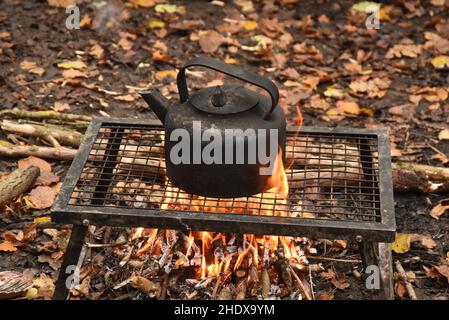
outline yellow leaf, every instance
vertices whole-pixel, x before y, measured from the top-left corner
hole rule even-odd
[[[165,26],[165,22],[159,19],[151,19],[147,25],[147,28],[154,29],[159,29],[164,27]]]
[[[258,23],[254,21],[246,20],[244,23],[244,29],[249,31],[257,29],[258,25]]]
[[[324,93],[325,96],[335,98],[339,98],[343,97],[344,94],[342,90],[340,89],[334,88],[333,86],[329,86]]]
[[[356,11],[365,12],[365,13],[377,11],[380,9],[381,4],[379,3],[368,1],[364,1],[357,3],[352,6],[352,9]]]
[[[132,3],[137,6],[144,7],[146,8],[151,7],[155,5],[155,1],[153,0],[131,0],[131,4]]]
[[[0,243],[0,251],[5,252],[13,252],[17,250],[16,245],[9,241],[5,241],[5,242]]]
[[[173,13],[177,12],[177,6],[172,4],[159,4],[155,6],[155,11],[159,13]]]
[[[40,298],[40,295],[38,293],[38,289],[37,289],[33,287],[29,289],[27,290],[29,291],[27,291],[25,296],[28,300],[32,300]]]
[[[155,78],[159,81],[161,81],[168,77],[173,78],[171,79],[176,79],[177,75],[177,72],[174,70],[162,70],[164,71],[159,71],[155,73]]]
[[[33,220],[33,223],[47,223],[51,222],[51,216],[41,216],[43,217],[38,217]]]
[[[436,56],[438,57],[433,58],[431,62],[432,65],[437,69],[441,69],[445,67],[449,67],[449,56]]]
[[[410,234],[396,233],[395,243],[392,243],[392,249],[394,252],[399,254],[408,252],[410,249]]]
[[[62,69],[76,69],[80,70],[86,68],[86,64],[84,62],[77,60],[75,61],[64,61],[57,64],[58,67]]]

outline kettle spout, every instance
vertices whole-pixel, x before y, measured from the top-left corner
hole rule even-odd
[[[155,113],[159,120],[163,123],[165,122],[165,118],[170,101],[167,99],[161,94],[156,90],[150,90],[152,91],[147,91],[139,93],[147,103],[152,111]]]

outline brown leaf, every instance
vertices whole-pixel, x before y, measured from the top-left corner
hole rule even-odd
[[[33,284],[37,289],[38,287],[38,294],[42,297],[46,299],[50,299],[53,297],[54,289],[55,289],[54,280],[50,277],[43,273],[41,273],[39,277],[33,280]]]
[[[332,249],[335,251],[341,251],[347,248],[347,241],[345,240],[334,240],[332,244]]]
[[[348,282],[344,273],[341,273],[339,278],[338,279],[336,278],[331,279],[331,283],[338,289],[343,290],[351,286],[350,285]]]
[[[87,77],[87,73],[86,72],[74,69],[68,69],[63,71],[63,75],[64,79],[72,79],[82,77]]]
[[[47,0],[47,1],[50,6],[57,7],[61,7],[65,8],[70,7],[76,5],[76,0]]]
[[[432,268],[423,267],[426,272],[426,275],[431,278],[438,278],[445,277],[449,284],[449,265],[445,264],[438,266],[432,266]]]
[[[449,51],[449,40],[444,38],[439,35],[435,33],[430,32],[426,32],[425,31],[424,36],[427,41],[424,45],[424,48],[428,49],[432,49],[442,54],[448,53]]]
[[[52,109],[58,112],[66,111],[70,109],[70,105],[67,103],[59,102],[55,102],[53,107]]]
[[[32,156],[30,156],[24,159],[20,159],[18,162],[18,167],[20,170],[24,170],[30,167],[34,166],[39,168],[41,173],[44,172],[51,172],[52,170],[51,165],[46,161],[42,159]]]
[[[45,186],[38,186],[31,191],[29,195],[29,199],[31,204],[31,208],[40,210],[41,209],[45,209],[49,208],[53,205],[56,195],[54,191],[51,187]]]
[[[446,128],[446,129],[441,130],[438,135],[438,139],[441,140],[449,140],[449,129]]]
[[[357,103],[352,101],[338,101],[336,105],[340,110],[347,114],[357,115],[360,113],[360,109]]]
[[[56,183],[60,181],[60,177],[51,172],[42,172],[41,170],[41,173],[39,177],[37,178],[36,183],[37,185],[48,186],[54,183]]]
[[[404,282],[402,281],[397,281],[395,284],[394,289],[397,296],[401,299],[403,299],[403,298],[407,292],[407,290]]]
[[[423,48],[419,45],[411,44],[398,44],[391,48],[390,48],[386,55],[387,60],[388,59],[405,57],[414,58],[421,54]]]
[[[127,95],[123,95],[114,97],[114,99],[120,101],[131,102],[135,100],[136,99],[133,95],[129,94]]]
[[[218,49],[225,41],[225,39],[221,34],[214,30],[211,30],[204,33],[199,36],[199,43],[201,48],[204,53],[209,53],[207,54],[213,53],[218,50]]]
[[[155,0],[130,0],[131,3],[137,6],[138,6],[142,7],[147,8],[155,6],[156,3]]]
[[[413,242],[418,242],[424,247],[428,249],[431,249],[436,247],[436,242],[429,236],[422,235],[418,234],[413,234],[410,236],[410,240],[413,244]]]
[[[20,63],[20,68],[36,75],[41,76],[45,73],[45,69],[42,68],[37,66],[36,63],[28,60],[24,60],[24,61]]]
[[[0,243],[0,252],[13,252],[17,250],[17,245],[9,241],[5,241]]]
[[[147,279],[141,276],[132,276],[129,280],[130,285],[140,291],[146,294],[151,298],[159,296],[161,291],[161,287],[159,282],[154,282]]]
[[[436,219],[437,219],[447,211],[449,210],[449,199],[444,199],[446,200],[443,200],[438,204],[434,207],[432,209],[430,213],[430,216]]]

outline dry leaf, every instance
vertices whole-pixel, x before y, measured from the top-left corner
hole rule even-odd
[[[114,100],[124,101],[127,102],[131,102],[135,100],[136,99],[133,95],[129,94],[127,95],[123,95],[114,97]]]
[[[393,47],[389,49],[386,55],[387,60],[388,59],[405,57],[414,58],[418,57],[418,55],[420,55],[422,51],[422,47],[420,45],[410,44],[398,44]]]
[[[0,243],[0,252],[13,252],[17,250],[17,245],[9,241],[5,241]]]
[[[39,277],[33,280],[33,284],[37,289],[38,287],[38,294],[42,297],[46,299],[50,299],[53,297],[54,289],[55,289],[54,280],[50,277],[43,273],[41,273]]]
[[[150,297],[152,298],[157,297],[160,295],[161,289],[160,283],[151,281],[141,276],[132,276],[129,280],[130,285],[133,287],[146,294]]]
[[[396,236],[395,241],[392,245],[392,250],[396,253],[400,254],[408,252],[410,249],[411,239],[410,241],[411,236],[410,234],[396,233]]]
[[[441,130],[438,135],[438,139],[441,140],[449,140],[449,129],[446,128],[446,129]]]
[[[43,172],[41,171],[40,175],[37,179],[36,181],[36,185],[39,185],[48,186],[52,184],[60,181],[60,177],[51,172]]]
[[[76,0],[47,0],[47,1],[50,6],[57,7],[61,7],[65,8],[73,6],[77,5],[76,4]]]
[[[436,247],[436,242],[429,236],[422,235],[418,234],[413,234],[410,236],[410,240],[413,244],[415,242],[419,242],[422,246],[428,249],[432,249]]]
[[[438,278],[445,277],[449,284],[449,265],[445,264],[437,266],[432,266],[432,268],[423,267],[426,272],[426,275],[431,278]]]
[[[332,249],[335,251],[341,251],[347,248],[347,241],[345,240],[334,240],[332,244]]]
[[[439,201],[441,202],[434,207],[433,207],[430,213],[430,216],[436,219],[437,219],[447,211],[449,210],[449,199],[444,199],[446,200]]]
[[[427,41],[424,45],[425,50],[426,49],[432,49],[442,54],[448,53],[449,51],[449,40],[444,38],[439,35],[435,33],[430,32],[426,32],[425,31],[424,36]]]
[[[441,6],[445,5],[446,1],[447,0],[430,0],[430,3],[434,6]]]
[[[58,112],[66,111],[70,109],[70,105],[68,103],[56,102],[55,103],[52,109]]]
[[[131,3],[137,6],[143,7],[146,8],[152,7],[156,4],[155,0],[130,0]]]
[[[155,79],[159,81],[163,81],[167,78],[171,78],[171,81],[176,79],[177,75],[177,71],[175,70],[162,70],[164,71],[159,71],[155,73]]]
[[[405,284],[402,280],[395,282],[395,284],[394,289],[397,296],[401,299],[406,295],[407,291]]]
[[[201,48],[204,53],[209,53],[207,54],[213,53],[218,50],[218,49],[225,41],[225,39],[221,34],[214,30],[211,30],[204,33],[199,36],[199,43]]]
[[[63,71],[63,75],[64,79],[72,79],[82,77],[87,77],[87,73],[86,72],[74,69],[68,69]]]
[[[94,44],[90,49],[88,53],[90,53],[88,54],[94,56],[98,59],[101,59],[104,55],[104,49],[98,44]]]
[[[49,208],[53,205],[56,195],[54,191],[51,187],[45,186],[38,186],[31,191],[29,195],[29,199],[31,204],[31,208],[40,210],[41,209],[45,209]]]
[[[346,278],[346,276],[343,272],[342,274],[341,272],[340,277],[331,279],[331,283],[338,289],[343,290],[349,287],[350,287],[350,285]]]
[[[431,64],[437,69],[441,69],[445,67],[449,67],[449,56],[437,56],[431,60]]]
[[[57,64],[58,67],[62,69],[74,69],[81,70],[86,68],[86,64],[82,61],[78,60],[74,61],[64,61]]]
[[[18,167],[20,170],[24,170],[32,166],[38,167],[39,168],[41,173],[46,172],[51,172],[52,170],[51,165],[46,161],[37,157],[31,156],[28,157],[24,159],[20,159],[18,162]]]
[[[352,101],[338,101],[336,105],[338,109],[339,109],[345,113],[348,114],[357,115],[360,113],[360,109],[357,103]]]
[[[41,76],[45,73],[45,69],[42,68],[37,66],[36,63],[28,60],[25,60],[20,63],[20,68],[36,75]]]

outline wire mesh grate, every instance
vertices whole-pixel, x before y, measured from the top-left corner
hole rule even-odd
[[[189,194],[172,185],[165,176],[164,153],[164,132],[162,126],[126,123],[102,122],[93,141],[86,161],[70,195],[68,204],[81,207],[102,207],[129,208],[146,210],[151,209],[167,212],[193,212],[288,217],[345,221],[380,222],[382,217],[380,204],[378,138],[375,134],[347,134],[327,132],[319,133],[302,129],[298,133],[294,130],[288,131],[286,146],[286,171],[289,187],[289,193],[286,197],[271,191],[249,197],[229,199],[209,198]]]

